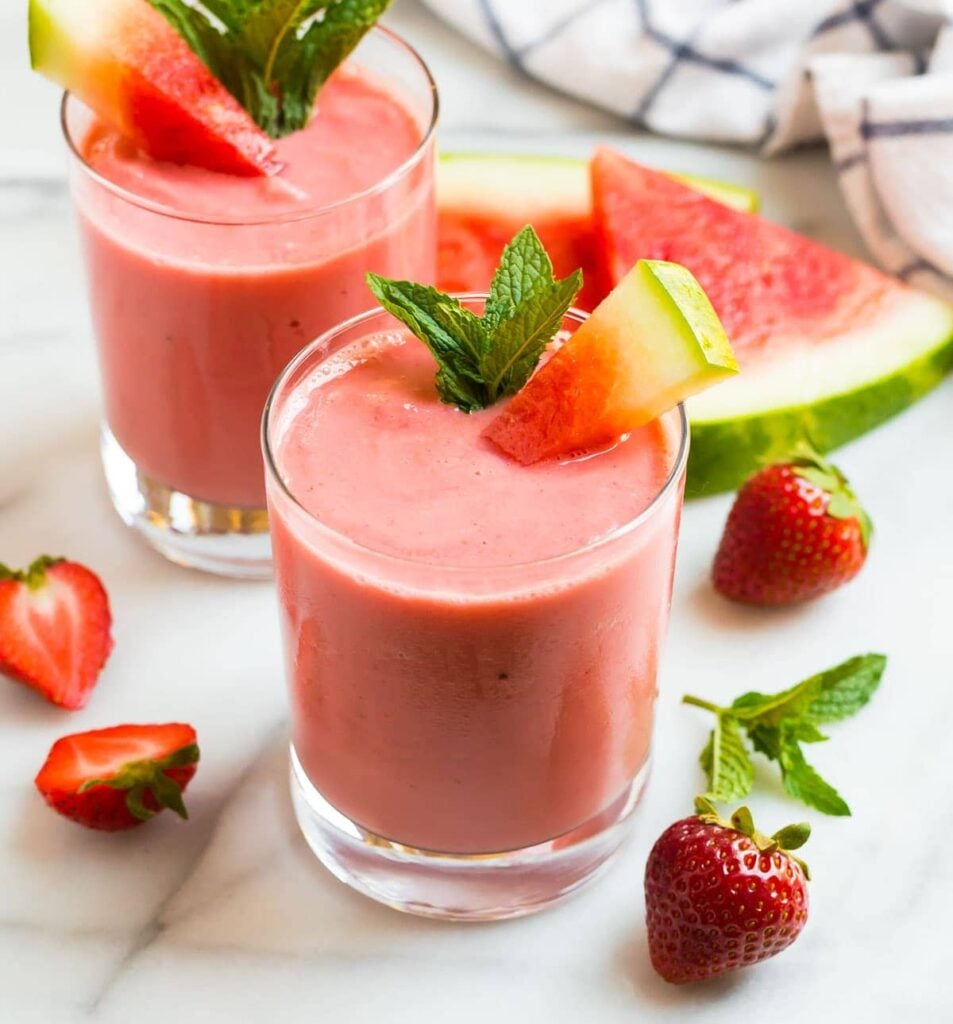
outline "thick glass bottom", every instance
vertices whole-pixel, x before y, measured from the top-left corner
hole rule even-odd
[[[298,823],[313,852],[325,867],[340,880],[361,893],[396,910],[427,917],[463,921],[490,921],[530,915],[560,902],[600,875],[625,841],[633,811],[643,791],[649,769],[648,762],[611,806],[574,831],[533,847],[494,854],[465,855],[440,853],[407,847],[368,832],[333,808],[310,782],[291,747],[291,794]]]
[[[172,562],[214,574],[247,579],[270,579],[272,573],[267,514],[266,509],[226,507],[199,500],[155,481],[143,473],[121,447],[108,428],[104,425],[101,438],[101,454],[107,484],[113,505],[124,523],[136,531],[154,548]]]

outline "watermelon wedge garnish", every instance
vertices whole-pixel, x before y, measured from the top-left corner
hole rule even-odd
[[[527,223],[532,224],[551,258],[557,277],[564,277],[581,267],[585,281],[576,305],[592,311],[612,287],[603,278],[600,255],[592,222],[588,163],[582,159],[471,153],[442,153],[438,167],[438,284],[446,292],[480,292],[488,288],[502,251],[513,235]],[[739,209],[757,209],[758,193],[736,185],[689,175],[672,175],[704,194]]]
[[[807,435],[817,448],[827,451],[856,437],[903,409],[935,385],[953,362],[953,307],[899,283],[869,266],[753,214],[727,208],[663,174],[633,162],[613,150],[600,149],[591,163],[594,218],[602,243],[603,267],[610,281],[621,281],[638,259],[672,260],[689,268],[706,291],[729,336],[742,371],[737,378],[687,403],[693,431],[687,492],[696,495],[736,487],[763,461],[781,457]]]
[[[685,268],[668,262],[644,260],[637,264],[483,431],[485,436],[517,461],[527,465],[545,458],[571,455],[611,443],[653,419],[691,395],[737,372],[737,364],[723,329],[704,291]]]
[[[281,168],[276,161],[274,144],[228,91],[214,77],[167,20],[145,0],[29,0],[29,36],[32,67],[72,93],[154,159],[200,166],[216,171],[245,176],[270,174]]]

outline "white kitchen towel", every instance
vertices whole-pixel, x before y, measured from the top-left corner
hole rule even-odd
[[[424,0],[434,11],[527,75],[614,112],[639,125],[664,134],[760,146],[768,154],[826,134],[848,204],[873,254],[888,271],[953,299],[953,28],[942,27],[953,17],[953,0],[452,0]]]

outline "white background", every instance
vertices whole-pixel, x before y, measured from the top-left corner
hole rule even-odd
[[[0,0],[0,426],[0,560],[20,565],[42,551],[64,552],[99,569],[113,597],[117,649],[87,710],[72,714],[51,708],[22,687],[0,684],[0,1019],[6,1024],[93,1022],[394,1022],[733,1021],[752,1015],[775,1022],[952,1020],[953,882],[951,769],[953,572],[949,535],[953,518],[953,383],[839,456],[878,526],[869,565],[854,584],[822,602],[793,611],[765,613],[733,607],[714,596],[706,577],[729,500],[711,499],[686,509],[660,708],[654,778],[637,818],[635,839],[608,877],[575,901],[538,918],[492,926],[449,926],[402,917],[350,893],[315,864],[294,827],[286,794],[284,696],[272,587],[215,580],[167,565],[122,530],[107,504],[97,461],[98,384],[63,178],[54,87],[28,73],[22,0]],[[766,829],[808,816],[816,831],[805,853],[814,871],[811,920],[801,940],[783,956],[733,979],[687,990],[668,987],[653,975],[646,956],[641,888],[645,855],[658,832],[688,811],[701,782],[695,761],[708,725],[702,713],[678,705],[686,690],[725,700],[750,687],[773,690],[866,649],[891,656],[885,682],[873,705],[810,753],[853,804],[854,819],[825,819],[783,799],[769,774],[754,805]],[[742,153],[645,138],[625,125],[533,86],[437,25],[411,0],[400,0],[389,20],[424,51],[442,87],[444,146],[584,153],[605,137],[649,163],[733,179],[762,189],[768,215],[859,253],[823,153],[798,154],[765,165]],[[193,820],[185,825],[168,814],[136,833],[109,836],[84,832],[48,812],[30,784],[52,740],[67,732],[125,721],[193,721],[203,748],[203,763],[189,794]]]

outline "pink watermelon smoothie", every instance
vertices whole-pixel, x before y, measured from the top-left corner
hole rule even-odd
[[[523,848],[557,838],[591,820],[623,794],[649,758],[660,642],[667,622],[683,480],[683,422],[677,410],[610,449],[573,460],[522,468],[479,436],[500,406],[468,416],[436,399],[433,358],[422,344],[399,329],[357,338],[355,332],[394,321],[378,316],[305,354],[279,385],[268,415],[269,509],[290,681],[293,744],[304,773],[327,801],[361,827],[406,845],[445,852],[482,853]]]
[[[433,141],[426,123],[381,82],[353,66],[339,70],[322,91],[310,126],[278,141],[277,150],[285,169],[275,178],[229,176],[200,168],[152,161],[115,132],[94,121],[79,144],[85,166],[73,180],[88,270],[93,320],[99,347],[107,424],[123,449],[151,479],[201,500],[230,506],[261,507],[264,501],[258,433],[262,409],[270,387],[286,362],[311,339],[369,305],[363,277],[368,268],[391,276],[430,280],[434,273]]]

